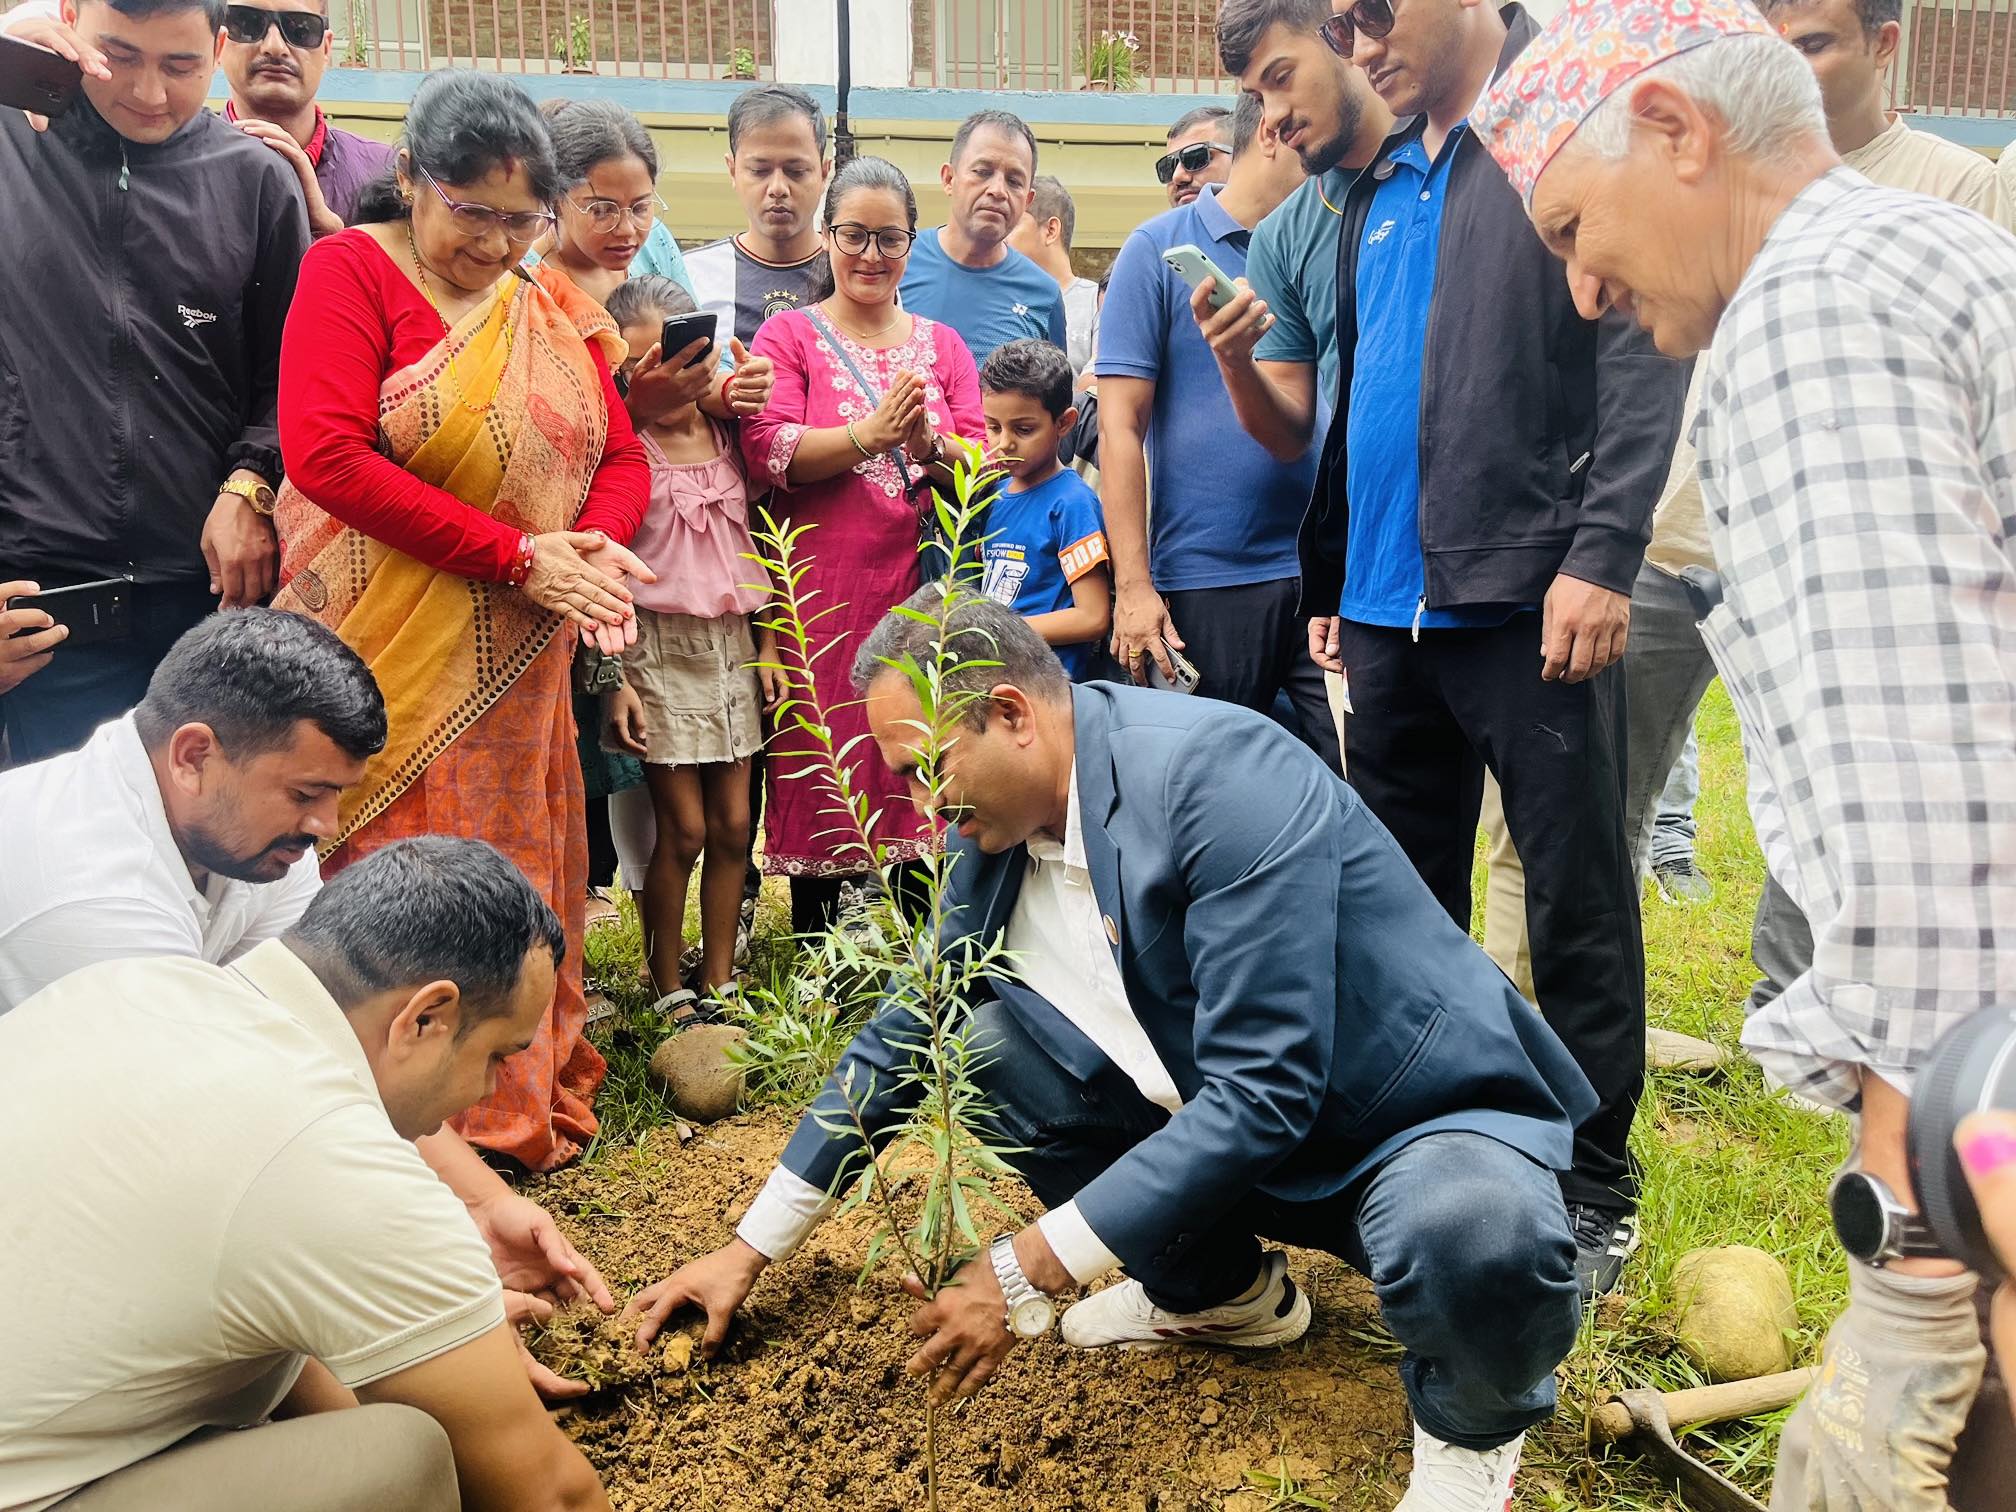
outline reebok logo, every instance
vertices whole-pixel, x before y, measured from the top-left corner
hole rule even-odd
[[[1377,228],[1369,234],[1366,245],[1370,246],[1378,243],[1387,237],[1394,228],[1396,223],[1393,219],[1387,219]]]
[[[202,325],[214,323],[216,318],[214,314],[187,306],[178,304],[177,311],[187,329],[193,331]]]

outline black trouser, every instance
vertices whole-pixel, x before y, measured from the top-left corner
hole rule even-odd
[[[1539,614],[1529,612],[1491,629],[1410,631],[1344,622],[1340,640],[1352,707],[1345,731],[1350,783],[1394,836],[1449,914],[1467,930],[1471,919],[1471,879],[1485,765],[1499,781],[1509,834],[1523,865],[1533,978],[1539,1007],[1595,1088],[1600,1106],[1576,1132],[1574,1168],[1561,1179],[1568,1200],[1611,1206],[1637,1196],[1626,1144],[1643,1083],[1645,1044],[1644,965],[1637,887],[1624,831],[1626,712],[1622,669],[1615,667],[1579,684],[1540,680]]]
[[[1184,654],[1199,668],[1199,693],[1272,715],[1278,695],[1285,693],[1294,711],[1299,734],[1333,771],[1341,770],[1337,735],[1322,671],[1308,655],[1307,620],[1298,616],[1299,578],[1289,578],[1257,584],[1166,592],[1163,596],[1176,629],[1186,644]]]
[[[141,700],[156,666],[182,634],[217,608],[217,599],[204,582],[137,585],[129,590],[129,634],[123,639],[85,646],[58,645],[49,663],[0,699],[0,730],[4,730],[10,763],[19,766],[80,748],[99,725],[123,715]]]

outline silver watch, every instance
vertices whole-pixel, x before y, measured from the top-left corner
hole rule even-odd
[[[1051,1298],[1034,1287],[1025,1276],[1014,1253],[1011,1235],[1002,1235],[994,1240],[988,1252],[1006,1303],[1005,1325],[1016,1336],[1027,1339],[1040,1337],[1048,1332],[1055,1322],[1056,1308]]]
[[[1847,1254],[1873,1267],[1881,1267],[1894,1260],[1906,1258],[1944,1258],[1946,1254],[1927,1225],[1899,1201],[1889,1187],[1876,1176],[1858,1170],[1839,1173],[1829,1189],[1828,1200],[1836,1234]]]

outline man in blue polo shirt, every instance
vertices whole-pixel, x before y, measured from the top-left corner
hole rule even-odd
[[[984,110],[966,118],[955,135],[950,161],[941,170],[941,181],[951,204],[947,225],[918,235],[900,286],[903,307],[957,330],[979,365],[999,346],[1023,338],[1045,339],[1064,350],[1068,337],[1061,290],[1049,273],[1008,244],[1008,237],[1032,206],[1037,152],[1035,137],[1025,122],[1005,110]]]
[[[1191,313],[1191,289],[1161,261],[1165,250],[1187,244],[1200,248],[1229,278],[1244,274],[1252,229],[1302,181],[1294,153],[1262,131],[1259,99],[1242,93],[1233,128],[1233,154],[1228,180],[1132,232],[1112,270],[1095,361],[1101,399],[1100,484],[1117,594],[1113,653],[1136,678],[1144,678],[1149,658],[1168,672],[1170,647],[1184,652],[1200,671],[1199,692],[1267,712],[1286,690],[1302,737],[1335,769],[1340,752],[1320,670],[1310,657],[1298,607],[1295,528],[1315,472],[1313,449],[1285,467],[1241,430],[1219,371]]]

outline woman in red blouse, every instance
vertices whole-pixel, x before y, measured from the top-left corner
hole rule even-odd
[[[568,698],[572,642],[577,634],[613,652],[635,637],[635,619],[622,575],[650,576],[626,547],[648,500],[648,466],[611,376],[624,348],[606,313],[559,275],[524,271],[519,260],[550,224],[559,183],[545,126],[526,95],[497,76],[443,71],[428,77],[414,96],[392,180],[366,193],[357,226],[319,241],[304,261],[281,347],[280,430],[289,476],[278,511],[283,547],[281,606],[317,617],[369,663],[387,699],[391,738],[344,801],[340,828],[324,864],[329,873],[400,837],[438,832],[488,840],[524,870],[565,924],[569,945],[548,1019],[535,1043],[506,1060],[491,1095],[455,1122],[467,1139],[543,1171],[577,1154],[597,1128],[591,1105],[606,1067],[586,1036],[580,956],[587,874],[580,771]]]

